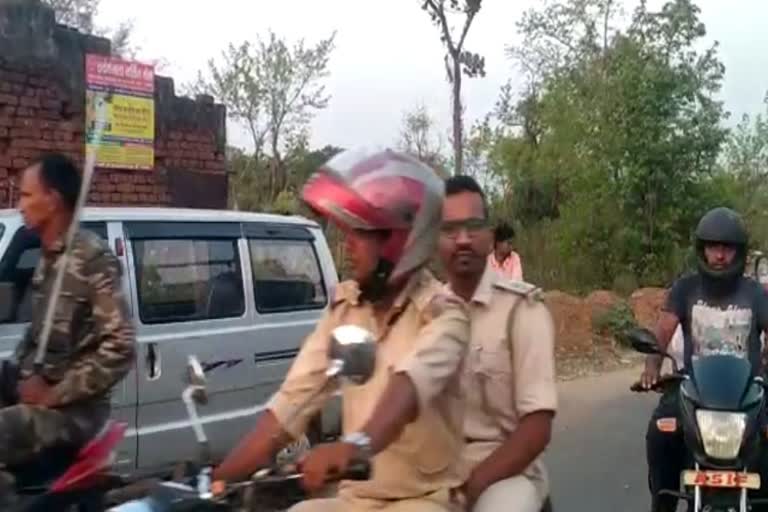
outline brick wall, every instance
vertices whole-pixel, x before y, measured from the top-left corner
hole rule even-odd
[[[43,151],[54,150],[66,153],[82,164],[85,150],[85,98],[84,57],[86,53],[110,54],[109,40],[86,35],[55,23],[52,11],[35,0],[0,0],[0,207],[12,206],[18,198],[18,173]],[[214,103],[211,97],[200,97],[194,100],[176,96],[172,78],[155,77],[155,168],[151,171],[97,169],[89,195],[90,205],[162,205],[225,208],[227,203],[225,156],[226,136],[224,107]]]

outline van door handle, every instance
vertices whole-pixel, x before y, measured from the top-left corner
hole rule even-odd
[[[161,374],[161,362],[160,353],[155,343],[147,343],[145,362],[148,380],[155,380],[159,378]]]

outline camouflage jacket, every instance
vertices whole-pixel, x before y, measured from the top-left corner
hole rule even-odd
[[[78,231],[74,240],[56,309],[43,366],[42,375],[53,387],[54,407],[61,407],[84,402],[109,402],[112,387],[125,377],[134,363],[135,349],[135,332],[121,285],[121,268],[120,263],[103,240],[90,231]],[[41,258],[32,280],[33,315],[30,326],[14,352],[19,364],[22,378],[32,375],[38,339],[42,332],[48,298],[55,279],[56,271],[62,262],[63,242],[57,250]]]

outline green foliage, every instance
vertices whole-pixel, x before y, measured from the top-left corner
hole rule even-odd
[[[291,186],[292,159],[298,154],[307,153],[308,126],[316,112],[327,107],[330,98],[322,81],[328,76],[328,64],[334,47],[335,33],[312,46],[306,46],[302,39],[292,45],[271,31],[265,39],[259,38],[253,43],[246,41],[237,45],[231,44],[222,54],[220,62],[209,60],[207,73],[199,73],[197,82],[187,87],[192,94],[209,94],[225,105],[230,118],[246,128],[251,137],[253,163],[249,166],[258,170],[260,176],[247,178],[260,186],[258,203],[275,201],[280,194]]]
[[[423,105],[418,105],[412,110],[404,113],[398,146],[401,150],[414,156],[440,173],[445,166],[445,159],[442,154],[442,141],[439,135],[435,133],[435,123],[427,108]]]
[[[113,55],[129,57],[134,57],[137,49],[132,45],[131,38],[133,31],[133,24],[129,21],[122,22],[116,29],[112,30],[95,26],[95,19],[100,6],[101,0],[42,0],[42,3],[49,6],[54,10],[56,21],[64,25],[75,28],[89,34],[94,34],[110,38],[112,42],[112,51]]]
[[[726,117],[721,104],[713,99],[720,87],[724,71],[714,48],[698,51],[705,29],[691,0],[671,0],[657,12],[651,12],[641,3],[624,30],[615,29],[617,12],[610,1],[588,0],[549,2],[542,10],[528,12],[520,26],[528,46],[524,51],[511,52],[532,72],[529,90],[516,105],[503,96],[496,117],[507,124],[505,131],[498,131],[491,153],[489,169],[505,183],[497,200],[505,217],[519,219],[531,233],[546,229],[547,243],[567,264],[569,277],[557,277],[577,289],[622,286],[634,280],[643,285],[665,285],[678,271],[698,217],[712,206],[729,202],[730,197],[716,161],[728,134],[720,122]],[[539,252],[531,257],[542,259]]]
[[[601,335],[608,337],[622,345],[629,347],[629,343],[626,335],[629,330],[637,326],[637,322],[631,307],[626,301],[619,301],[606,311],[593,319],[593,331]]]

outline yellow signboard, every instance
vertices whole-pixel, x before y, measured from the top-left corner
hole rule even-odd
[[[154,69],[150,66],[99,55],[88,55],[86,61],[87,88],[86,93],[86,144],[88,151],[96,150],[97,166],[115,168],[140,169],[154,169],[155,112],[154,107]],[[96,115],[99,106],[103,107],[104,116],[100,122]],[[95,134],[97,129],[101,129],[101,137],[97,145]]]

